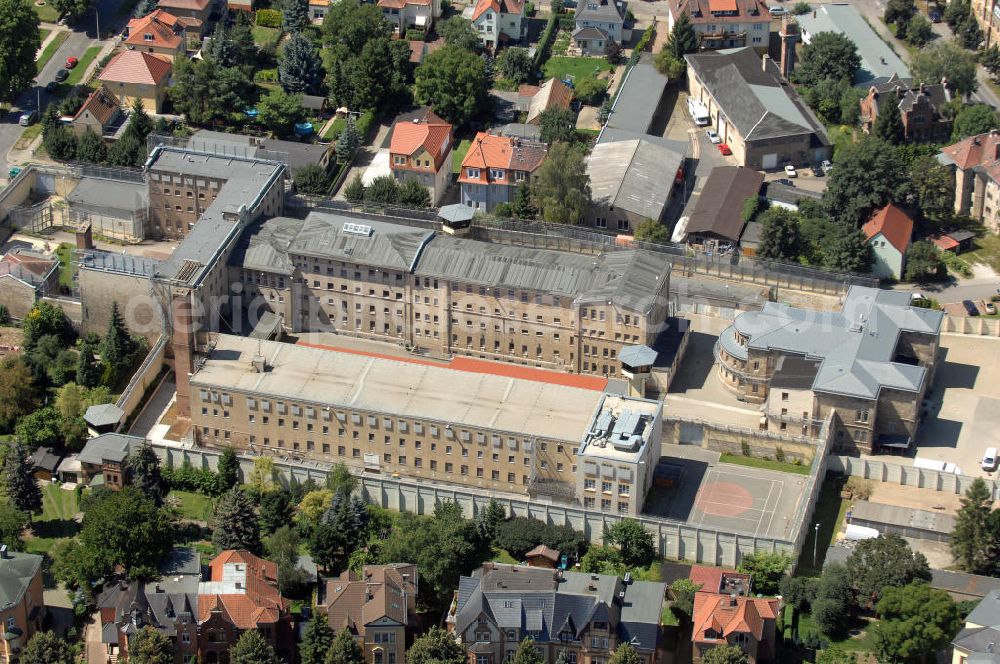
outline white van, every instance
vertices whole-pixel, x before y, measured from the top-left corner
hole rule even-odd
[[[928,469],[951,474],[962,475],[962,469],[953,463],[927,459],[916,457],[913,461],[913,466],[916,468]]]
[[[998,450],[994,447],[986,448],[981,464],[982,470],[989,472],[996,470],[998,461],[997,456]]]
[[[696,126],[707,126],[710,122],[710,117],[706,105],[700,100],[690,97],[689,97],[687,102],[689,113],[693,120]]]

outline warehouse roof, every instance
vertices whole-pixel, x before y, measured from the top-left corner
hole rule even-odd
[[[685,156],[641,139],[634,139],[617,142],[604,142],[596,144],[587,160],[587,172],[590,179],[593,203],[606,205],[659,221],[671,197],[675,175],[683,162]]]
[[[954,529],[955,517],[949,514],[907,507],[860,500],[853,505],[851,511],[852,522],[859,520],[868,523],[883,524],[917,530],[947,533]]]
[[[202,367],[191,379],[191,385],[252,394],[260,398],[270,397],[297,400],[340,408],[401,416],[569,441],[577,444],[586,432],[591,418],[603,399],[603,392],[501,376],[460,371],[429,365],[226,335],[219,335],[217,344]],[[267,364],[267,371],[259,374],[251,363],[259,349]],[[352,413],[336,413],[336,417],[350,417]]]
[[[648,133],[668,83],[667,77],[659,73],[652,64],[640,62],[629,70],[614,101],[611,114],[606,124],[608,127],[632,131],[642,134]]]
[[[745,224],[742,213],[745,200],[758,195],[764,175],[752,169],[739,166],[722,166],[712,169],[687,223],[687,234],[708,234],[734,242],[738,240]]]

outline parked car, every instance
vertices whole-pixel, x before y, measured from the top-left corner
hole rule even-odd
[[[65,69],[71,69],[78,65],[79,61],[77,57],[71,56],[66,59],[65,65]]]
[[[66,69],[59,69],[54,77],[56,82],[62,82],[66,80],[69,75],[69,71]]]
[[[931,9],[928,14],[931,22],[936,23],[940,23],[942,19],[942,13],[937,9]]]
[[[989,301],[983,301],[982,306],[985,311],[987,315],[996,315],[997,311],[997,307],[993,302]]]
[[[962,304],[966,311],[969,316],[978,316],[979,312],[975,304],[970,300],[963,300]]]
[[[786,178],[781,178],[774,181],[777,183],[791,187],[794,187],[795,185],[792,181]]]
[[[55,81],[51,81],[45,85],[45,90],[49,93],[53,93],[59,86],[59,82]]]
[[[26,127],[34,123],[37,119],[37,112],[34,110],[27,110],[22,113],[19,118],[18,125]]]
[[[825,173],[821,167],[818,163],[815,163],[810,166],[812,174],[816,177],[821,177],[825,175]]]
[[[990,447],[985,450],[981,465],[981,466],[984,471],[991,472],[996,469],[998,461],[997,457],[998,451],[996,447]]]
[[[722,139],[716,131],[712,129],[707,129],[706,134],[711,143],[718,144],[722,142]]]
[[[795,166],[791,164],[784,165],[784,174],[790,178],[797,178],[797,172]]]
[[[823,160],[820,165],[823,171],[827,174],[833,170],[833,164],[828,160]]]
[[[787,10],[783,7],[778,6],[769,7],[769,12],[771,17],[780,17],[786,14]]]
[[[718,143],[717,147],[719,151],[722,155],[727,156],[732,155],[732,152],[728,144],[724,143]]]

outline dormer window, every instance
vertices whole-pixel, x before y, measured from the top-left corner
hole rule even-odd
[[[504,169],[500,169],[490,168],[490,176],[491,180],[499,180],[504,178],[505,174]]]
[[[145,33],[143,37],[145,41],[150,41],[150,42],[154,40],[152,33]]]
[[[472,167],[466,169],[466,173],[468,178],[475,179],[480,179],[480,168],[470,168]]]

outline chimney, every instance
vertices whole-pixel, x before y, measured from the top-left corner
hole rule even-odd
[[[77,230],[75,234],[76,244],[76,248],[83,250],[85,249],[90,250],[95,249],[92,234],[92,226],[88,221],[82,229]]]
[[[257,373],[264,373],[266,369],[266,361],[263,355],[255,355],[252,360],[251,363],[253,367]]]
[[[0,559],[4,559],[8,558],[8,548],[6,544],[2,544],[4,545],[0,545]]]
[[[782,25],[780,35],[781,47],[779,68],[783,77],[789,78],[795,63],[795,43],[799,40],[798,23],[786,13],[782,19]]]
[[[765,54],[762,58],[762,71],[766,73],[768,68],[768,64],[770,60],[770,59],[769,55]]]
[[[730,607],[736,607],[738,603],[737,597],[739,596],[735,592],[730,594]]]
[[[175,294],[171,304],[173,321],[173,332],[171,341],[175,360],[175,371],[177,391],[177,416],[183,418],[190,418],[190,378],[194,371],[195,337],[195,317],[191,300],[191,292]]]

